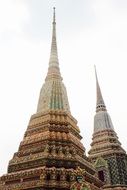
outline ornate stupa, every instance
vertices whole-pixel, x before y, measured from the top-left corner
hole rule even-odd
[[[107,111],[106,108],[102,95],[97,76],[96,69],[95,67],[97,94],[96,113],[94,119],[94,131],[92,140],[91,149],[89,152],[89,158],[94,165],[98,173],[98,176],[104,183],[103,189],[114,190],[127,190],[127,163],[126,154],[125,150],[121,147],[121,143],[119,141],[116,133],[113,126],[110,116]]]
[[[79,128],[76,120],[71,114],[66,89],[62,81],[62,78],[60,72],[58,56],[57,52],[56,33],[55,8],[54,10],[53,17],[53,27],[51,49],[48,71],[45,81],[41,89],[37,108],[37,112],[31,116],[28,126],[22,141],[19,146],[18,152],[14,153],[13,157],[10,161],[8,167],[8,172],[0,178],[0,190],[66,190],[78,188],[88,190],[100,190],[103,183],[98,178],[96,170],[90,162],[88,158],[85,154],[85,149],[81,141],[82,137],[81,137]]]

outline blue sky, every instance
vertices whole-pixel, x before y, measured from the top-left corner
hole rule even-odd
[[[0,130],[0,174],[6,173],[7,167],[9,161],[17,150],[25,132],[31,115],[35,113],[37,105],[40,89],[44,81],[47,71],[49,58],[52,29],[52,8],[56,6],[57,36],[59,60],[64,83],[67,89],[70,106],[72,115],[78,120],[78,125],[81,131],[83,138],[83,142],[87,153],[90,147],[93,130],[93,120],[95,112],[96,98],[96,92],[94,70],[94,65],[96,65],[100,84],[107,109],[112,119],[115,129],[123,146],[127,151],[127,142],[126,138],[127,128],[127,89],[126,85],[127,77],[127,0],[66,0],[62,1],[58,0],[5,0],[0,2],[0,84],[1,88],[0,101],[0,121],[1,125]]]

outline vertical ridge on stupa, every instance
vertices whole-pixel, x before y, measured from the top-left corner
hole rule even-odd
[[[76,119],[71,115],[68,100],[66,89],[62,81],[62,78],[60,73],[58,57],[57,51],[56,34],[56,29],[55,10],[54,8],[53,17],[53,27],[51,49],[48,71],[45,81],[41,89],[37,108],[37,112],[31,116],[28,126],[22,141],[21,142],[18,151],[14,153],[14,154],[8,165],[8,172],[0,178],[0,190],[67,190],[72,189],[77,185],[83,185],[84,187],[88,187],[92,190],[101,190],[102,182],[98,179],[95,168],[93,166],[89,161],[88,157],[85,154],[85,149],[81,141],[82,137],[81,138],[80,132]],[[83,183],[78,184],[77,180],[82,179]]]
[[[99,177],[104,183],[105,184],[103,188],[106,189],[111,190],[109,189],[118,190],[116,189],[123,190],[121,189],[126,190],[127,188],[127,166],[126,153],[122,147],[121,148],[121,144],[119,141],[116,133],[113,126],[110,116],[106,110],[106,106],[103,99],[100,87],[98,80],[96,69],[95,68],[96,84],[97,96],[96,113],[94,117],[94,131],[91,146],[91,148],[89,152],[89,158],[94,165],[97,171],[98,171],[98,175]]]

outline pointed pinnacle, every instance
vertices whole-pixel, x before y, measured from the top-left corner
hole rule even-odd
[[[55,10],[55,6],[53,9],[53,15],[52,30],[52,37],[51,48],[49,62],[49,66],[47,75],[46,80],[47,80],[54,77],[60,78],[62,81],[62,78],[60,72],[59,63],[58,56],[57,47],[56,32],[56,25]]]
[[[95,75],[96,79],[96,83],[98,81],[96,68],[96,65],[94,65]]]
[[[95,64],[94,66],[96,79],[96,83],[97,95],[96,108],[96,112],[102,111],[106,111],[106,107],[103,99],[100,87],[98,80],[96,68]]]
[[[52,35],[52,40],[51,49],[50,56],[49,65],[52,66],[58,67],[59,63],[58,58],[57,48],[56,35],[56,27],[55,12],[55,6],[53,9],[53,24],[52,22],[53,26]]]
[[[55,23],[55,9],[57,8],[53,7],[53,23]]]

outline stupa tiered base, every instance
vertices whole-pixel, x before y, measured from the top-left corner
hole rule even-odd
[[[79,129],[77,125],[77,121],[69,114],[62,110],[56,111],[53,110],[48,112],[42,113],[38,113],[32,116],[29,123],[28,127],[23,140],[20,144],[19,150],[14,155],[12,159],[9,163],[8,170],[8,174],[1,177],[1,184],[2,182],[1,190],[39,190],[45,189],[55,190],[53,189],[69,190],[71,186],[76,180],[78,175],[82,175],[85,181],[90,185],[91,189],[98,190],[103,185],[96,175],[96,171],[84,153],[85,150],[81,142],[81,137],[79,133]],[[78,172],[77,167],[80,167],[82,172]]]

